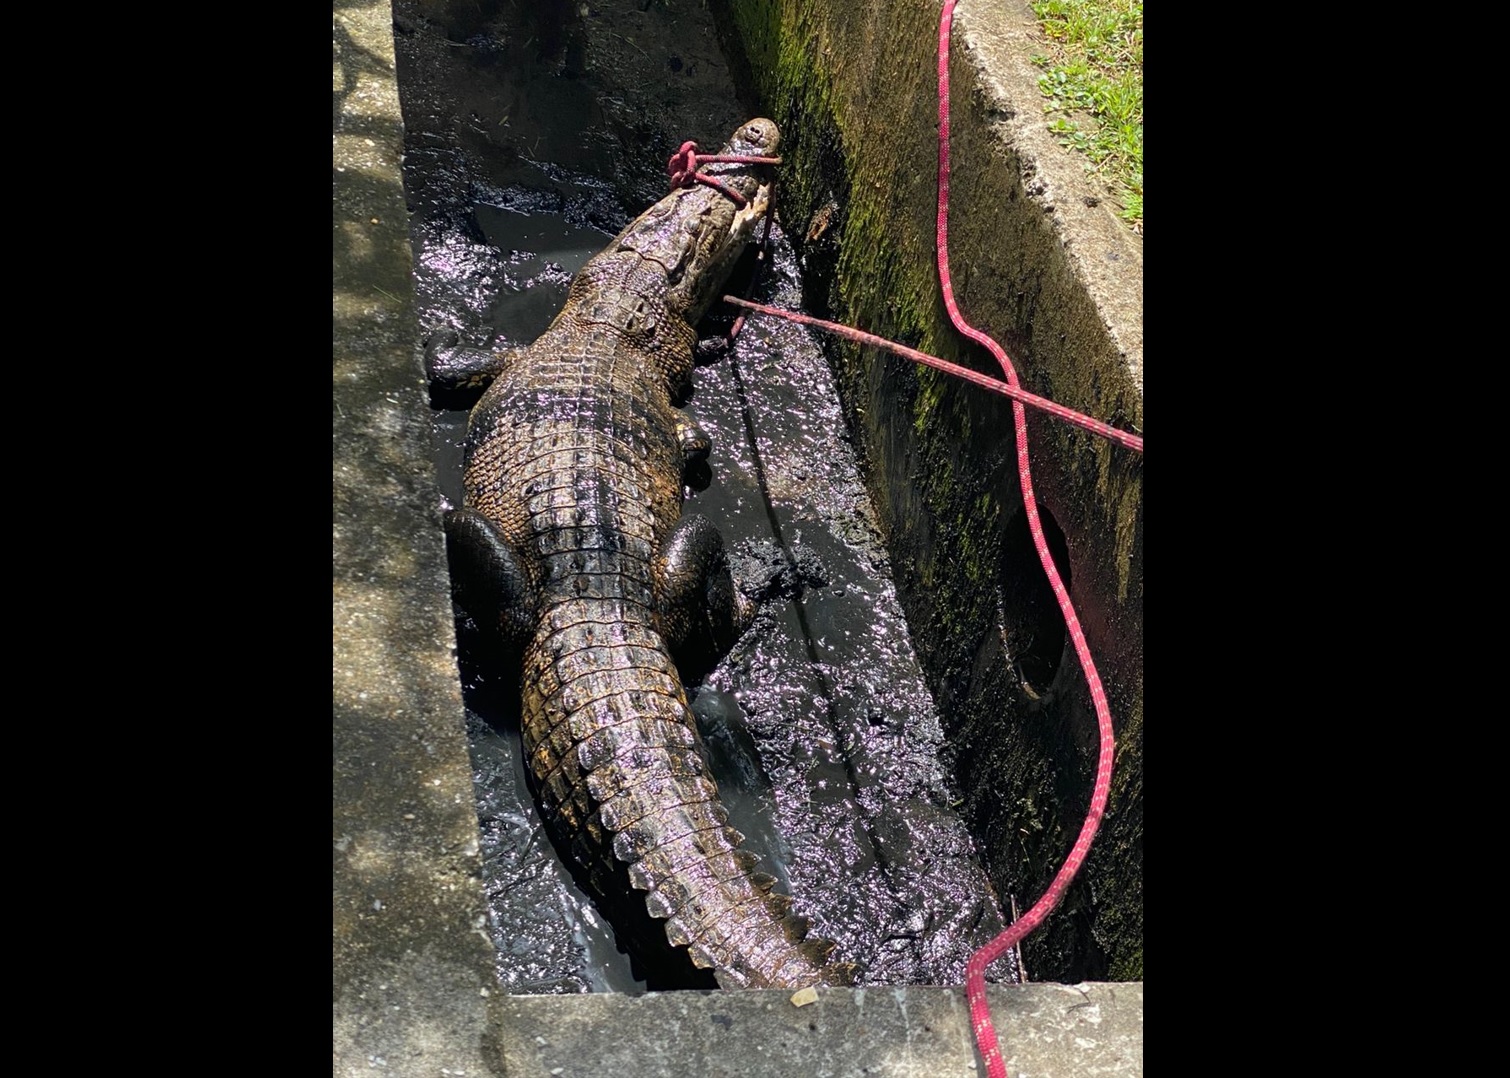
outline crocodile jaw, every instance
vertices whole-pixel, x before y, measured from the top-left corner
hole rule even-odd
[[[756,224],[771,208],[772,183],[761,184],[754,196],[747,204],[736,211],[730,230],[730,243],[741,250],[753,233]]]

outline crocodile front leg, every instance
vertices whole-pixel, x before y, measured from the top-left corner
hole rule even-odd
[[[689,468],[706,460],[711,450],[711,439],[703,429],[684,415],[678,414],[676,421],[676,434],[686,464]]]
[[[445,329],[432,334],[425,340],[425,366],[432,394],[450,394],[479,392],[487,388],[521,350],[517,349],[498,351],[461,344],[459,335],[453,330]]]

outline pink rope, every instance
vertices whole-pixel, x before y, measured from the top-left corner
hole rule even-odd
[[[1118,429],[1015,386],[928,354],[848,326],[738,298],[724,294],[723,301],[735,306],[771,315],[840,335],[864,345],[880,348],[971,382],[978,386],[1038,409],[1140,453],[1143,449],[1143,438]]]
[[[972,956],[966,968],[966,988],[973,1030],[990,1078],[1005,1078],[1006,1071],[987,1003],[984,975],[986,968],[1037,927],[1053,911],[1086,858],[1109,799],[1114,743],[1109,705],[1077,617],[1051,555],[1043,533],[1030,473],[1025,406],[1014,398],[1013,407],[1019,474],[1026,515],[1039,559],[1058,602],[1089,688],[1098,719],[1100,739],[1097,773],[1089,810],[1079,835],[1066,860],[1039,901],[1022,917]],[[939,179],[938,183],[937,258],[944,301],[957,330],[991,351],[1002,368],[1008,383],[1014,387],[1020,384],[1011,360],[994,340],[969,325],[960,312],[953,295],[947,250],[949,171],[949,40],[956,0],[945,0],[940,20],[938,60],[939,100]]]

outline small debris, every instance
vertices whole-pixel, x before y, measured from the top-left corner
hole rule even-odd
[[[790,998],[791,1004],[798,1007],[806,1006],[817,1001],[818,995],[815,988],[811,987],[806,987],[794,993]]]

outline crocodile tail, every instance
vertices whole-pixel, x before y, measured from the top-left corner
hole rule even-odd
[[[631,886],[646,892],[646,907],[651,916],[664,920],[667,939],[673,946],[685,947],[695,966],[713,970],[720,986],[746,988],[796,988],[814,985],[840,985],[853,983],[854,966],[832,960],[833,942],[807,935],[808,921],[792,912],[792,899],[774,889],[775,878],[756,869],[758,857],[740,847],[744,837],[726,823],[727,813],[715,799],[681,803],[614,836],[615,855],[627,861]]]
[[[600,893],[610,894],[609,878],[623,870],[632,888],[644,892],[644,910],[664,923],[666,938],[700,968],[713,970],[722,985],[771,988],[850,983],[853,970],[830,959],[831,942],[808,938],[806,920],[792,913],[792,899],[774,890],[775,878],[757,870],[758,857],[742,848],[743,836],[729,825],[686,694],[659,633],[595,598],[579,598],[549,606],[525,659],[522,725],[526,752],[545,816],[572,847]]]
[[[853,963],[836,961],[830,957],[836,945],[829,941],[820,939],[809,939],[795,945],[797,956],[796,969],[799,981],[785,981],[779,984],[773,984],[763,978],[751,977],[748,972],[733,967],[715,968],[714,975],[721,989],[774,987],[787,988],[801,987],[818,986],[846,986],[854,984],[857,968]]]
[[[837,946],[830,940],[807,936],[808,920],[789,912],[792,899],[772,890],[770,908],[779,925],[779,932],[749,951],[740,951],[735,945],[742,935],[737,929],[722,933],[710,933],[701,946],[690,948],[694,963],[701,965],[703,959],[717,959],[722,946],[722,961],[712,961],[716,979],[723,988],[788,988],[849,985],[854,982],[855,968],[851,963],[836,961],[833,956]]]

